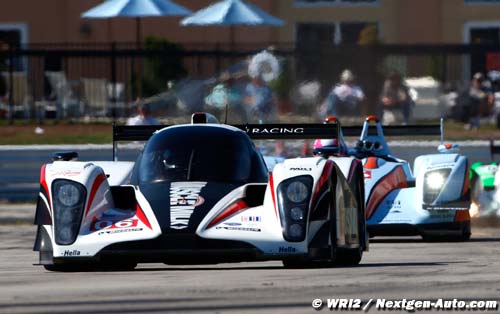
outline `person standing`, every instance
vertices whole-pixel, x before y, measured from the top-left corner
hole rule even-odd
[[[137,107],[137,115],[128,119],[126,124],[130,126],[156,125],[159,125],[159,121],[151,114],[151,112],[149,104],[138,104]]]
[[[459,95],[457,100],[459,107],[461,110],[462,120],[465,124],[464,129],[478,129],[480,125],[480,119],[481,115],[488,114],[494,103],[494,96],[490,89],[485,82],[483,74],[478,72],[473,75],[470,85]]]
[[[383,88],[380,98],[383,110],[396,111],[402,112],[404,124],[409,124],[411,117],[411,112],[415,104],[410,94],[409,88],[403,82],[401,75],[397,72],[392,72],[388,78],[385,82]]]
[[[244,102],[247,106],[249,110],[249,117],[255,119],[259,124],[267,123],[271,121],[275,120],[276,110],[274,101],[274,97],[273,93],[271,89],[260,76],[256,76],[248,83],[245,89]]]
[[[346,69],[340,74],[340,82],[334,86],[324,102],[322,115],[333,116],[337,117],[345,115],[359,115],[361,111],[361,104],[365,97],[363,90],[359,86],[355,84],[355,76],[350,70]]]

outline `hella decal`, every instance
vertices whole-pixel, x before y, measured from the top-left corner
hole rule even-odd
[[[206,186],[206,182],[172,182],[170,190],[170,227],[173,229],[183,229],[187,228],[191,216],[195,208],[200,205],[203,204],[204,200],[200,195],[201,189]]]
[[[278,250],[279,253],[295,253],[297,251],[296,248],[288,246],[289,247],[279,247]]]
[[[81,254],[81,252],[77,250],[65,250],[63,254],[64,258],[65,257],[80,256]]]

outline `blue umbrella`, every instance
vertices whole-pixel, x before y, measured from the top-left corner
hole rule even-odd
[[[213,4],[206,8],[199,10],[190,16],[185,18],[181,21],[181,25],[186,26],[192,25],[199,26],[207,26],[211,25],[226,26],[230,26],[230,42],[232,47],[234,43],[234,31],[233,26],[239,25],[262,26],[282,26],[284,22],[259,8],[253,5],[240,0],[225,0]]]
[[[81,14],[81,18],[98,19],[105,19],[117,17],[132,17],[136,18],[137,43],[139,44],[141,40],[141,27],[140,18],[144,17],[165,16],[181,16],[191,14],[191,11],[169,0],[108,0]]]
[[[213,4],[206,8],[198,11],[181,21],[181,25],[185,26],[190,25],[198,25],[202,26],[207,25],[220,25],[224,26],[241,25],[283,26],[283,21],[271,15],[257,7],[241,0],[225,0],[220,2]]]

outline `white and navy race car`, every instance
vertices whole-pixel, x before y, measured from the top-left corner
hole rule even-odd
[[[366,212],[367,223],[370,236],[419,235],[428,240],[466,240],[470,238],[471,230],[469,209],[470,203],[469,171],[467,157],[458,154],[458,145],[443,144],[443,126],[402,126],[386,127],[392,136],[410,135],[414,136],[431,135],[441,133],[441,144],[438,148],[439,153],[419,156],[415,159],[412,173],[409,163],[392,155],[384,137],[384,130],[379,120],[374,116],[369,116],[364,123],[359,140],[350,154],[362,159],[364,169]]]
[[[214,117],[202,113],[193,115],[192,124],[160,128],[155,126],[133,127],[123,126],[113,127],[114,144],[121,140],[136,141],[149,140],[135,162],[118,162],[75,161],[75,152],[55,153],[53,162],[42,166],[40,181],[41,185],[36,211],[35,223],[38,227],[34,250],[39,252],[39,264],[50,270],[79,270],[85,268],[133,269],[139,263],[157,262],[169,264],[197,264],[268,260],[282,260],[285,266],[358,264],[368,246],[366,232],[361,162],[351,157],[325,159],[320,157],[289,159],[276,165],[272,173],[268,172],[262,157],[250,139],[289,138],[300,139],[335,136],[338,132],[338,125],[307,124],[303,125],[251,125],[233,126],[215,123]]]

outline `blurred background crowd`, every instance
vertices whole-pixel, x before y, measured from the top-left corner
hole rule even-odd
[[[160,0],[123,1],[107,0],[103,11],[100,0],[46,0],[43,4],[33,0],[21,0],[3,5],[0,14],[0,118],[6,121],[32,121],[113,122],[133,124],[154,124],[188,116],[195,111],[208,111],[231,123],[298,122],[322,121],[326,115],[335,115],[345,123],[358,123],[361,116],[374,113],[388,124],[407,124],[446,117],[462,123],[465,129],[476,129],[485,124],[500,124],[500,1],[462,0],[433,1],[349,0],[250,0],[225,0],[167,1],[158,12],[145,12],[143,8],[157,6]],[[221,15],[221,12],[254,12],[250,14]],[[50,11],[60,13],[49,19]],[[122,6],[115,10],[115,2]],[[425,15],[426,23],[420,23]]]

